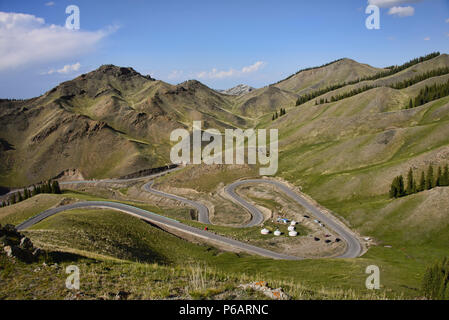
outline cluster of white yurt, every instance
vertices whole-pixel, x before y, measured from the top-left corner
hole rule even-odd
[[[295,231],[295,227],[296,223],[295,221],[292,221],[290,226],[289,227],[288,226],[289,236],[294,237],[298,235],[298,232]]]
[[[295,231],[295,226],[297,223],[296,221],[292,220],[287,228],[289,232],[288,233],[289,236],[294,237],[298,235],[298,233],[299,232]],[[266,228],[264,228],[261,230],[261,234],[264,235],[268,235],[270,232],[271,231]],[[274,236],[279,236],[283,233],[278,229],[277,229],[273,232]],[[277,221],[287,223],[288,220],[286,219],[282,219],[278,217]]]

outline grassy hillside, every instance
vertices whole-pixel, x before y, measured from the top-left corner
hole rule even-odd
[[[54,176],[67,169],[76,168],[87,178],[97,178],[114,177],[144,169],[163,165],[169,162],[170,146],[169,135],[176,128],[191,128],[193,120],[203,120],[203,128],[229,128],[247,126],[247,120],[228,111],[232,97],[220,94],[196,81],[188,81],[175,86],[140,75],[132,69],[106,65],[96,70],[61,84],[40,97],[22,101],[0,100],[1,151],[0,156],[0,185],[9,186],[20,186],[38,182]]]
[[[313,104],[321,99],[326,99],[331,102],[332,96],[337,96],[366,86],[371,87],[388,87],[406,80],[412,79],[415,77],[437,69],[449,67],[449,55],[445,54],[442,54],[436,57],[416,64],[397,73],[374,80],[367,80],[358,82],[354,84],[346,85],[340,88],[318,96],[308,103]]]
[[[65,265],[76,264],[81,268],[81,299],[106,297],[121,290],[129,292],[132,298],[205,298],[261,298],[254,292],[241,292],[236,286],[254,281],[267,281],[274,288],[281,287],[295,299],[308,299],[397,298],[402,294],[395,283],[395,290],[368,291],[364,289],[364,268],[372,261],[361,259],[356,261],[346,260],[331,260],[279,261],[241,254],[222,252],[209,246],[193,244],[166,233],[136,218],[120,213],[107,210],[75,210],[59,214],[41,222],[26,232],[35,245],[45,248],[50,253],[45,257],[48,267],[43,266],[42,262],[28,265],[20,263],[12,263],[1,252],[2,270],[0,277],[7,286],[2,286],[1,295],[6,298],[55,298],[60,299],[71,295],[63,286],[65,276]],[[344,270],[353,274],[350,280],[340,276]],[[59,266],[52,266],[56,261]]]
[[[76,168],[87,178],[115,177],[146,168],[159,166],[169,162],[170,143],[169,138],[171,131],[177,128],[190,128],[193,120],[203,120],[203,128],[215,128],[250,127],[268,123],[274,110],[281,108],[292,109],[300,93],[325,87],[330,84],[339,83],[377,74],[382,69],[376,69],[349,59],[342,59],[324,66],[300,72],[279,83],[238,96],[220,94],[197,81],[187,81],[175,86],[143,76],[132,69],[106,65],[96,70],[61,84],[40,97],[22,101],[0,100],[0,125],[5,129],[0,132],[0,186],[21,186],[52,177],[67,169]],[[341,101],[347,107],[345,112],[357,111],[369,114],[390,111],[407,102],[412,90],[420,88],[418,84],[400,92],[380,91],[376,94],[360,95]],[[444,54],[435,58],[419,63],[391,76],[369,81],[365,81],[330,92],[319,98],[326,98],[365,85],[388,85],[440,67],[449,66],[449,56]],[[323,117],[318,117],[324,131],[329,124]],[[311,107],[315,101],[310,101],[302,107]],[[283,134],[295,128],[283,128]],[[337,116],[342,113],[343,108],[338,108]],[[285,126],[280,120],[275,124]]]
[[[295,93],[283,90],[273,86],[270,86],[255,90],[235,98],[234,105],[232,109],[235,113],[240,114],[254,118],[256,118],[266,113],[271,113],[281,107],[295,106],[294,105],[298,97]]]
[[[384,70],[372,67],[366,64],[362,64],[350,59],[345,58],[320,68],[313,68],[310,70],[300,72],[274,85],[275,87],[298,94],[303,94],[339,83],[352,81],[364,77],[373,75]]]
[[[405,173],[409,168],[424,169],[428,164],[443,165],[448,159],[448,119],[449,97],[444,98],[413,109],[388,110],[394,109],[388,96],[400,96],[403,92],[396,92],[392,89],[377,88],[357,96],[358,104],[349,104],[349,100],[355,97],[337,102],[310,108],[305,107],[291,112],[272,126],[280,126],[281,141],[280,168],[278,174],[290,181],[302,186],[304,190],[318,200],[343,200],[354,197],[386,194],[394,176]]]
[[[171,272],[170,282],[176,287],[152,285],[162,290],[154,296],[161,297],[172,289],[184,297],[193,297],[189,290],[181,290],[186,280],[185,262],[201,261],[212,279],[226,279],[218,283],[219,291],[229,285],[232,292],[239,281],[264,280],[283,286],[294,298],[370,298],[372,293],[365,289],[365,267],[372,264],[380,266],[382,288],[375,296],[419,298],[421,279],[427,265],[435,259],[447,254],[449,202],[449,187],[437,188],[398,199],[388,199],[388,192],[392,179],[414,167],[416,173],[426,169],[429,164],[443,165],[449,162],[449,97],[444,97],[412,109],[403,108],[424,86],[448,81],[449,74],[430,78],[398,91],[387,86],[449,64],[449,56],[444,54],[386,77],[350,85],[325,94],[318,98],[328,98],[365,85],[379,86],[348,98],[318,105],[312,100],[295,108],[294,103],[299,94],[337,83],[375,74],[381,70],[344,59],[320,68],[303,71],[277,84],[236,97],[222,95],[193,80],[174,86],[139,75],[131,70],[108,66],[59,86],[41,97],[25,101],[1,101],[0,106],[0,124],[5,130],[0,131],[0,184],[9,186],[29,183],[53,176],[68,168],[78,168],[88,179],[120,175],[166,162],[169,152],[168,133],[175,127],[189,127],[193,119],[202,119],[207,127],[266,127],[279,129],[280,147],[278,176],[294,184],[329,209],[362,235],[373,238],[371,247],[363,257],[356,259],[278,261],[252,256],[221,252],[211,247],[192,244],[165,233],[137,219],[114,212],[99,210],[80,210],[60,214],[37,225],[28,232],[32,239],[49,250],[72,252],[81,264],[86,266],[93,263],[95,272],[106,266],[115,272],[150,273],[150,265],[162,278]],[[238,179],[258,176],[257,166],[201,166],[188,167],[158,180],[156,187],[195,189],[201,199],[218,199],[220,187]],[[0,223],[18,223],[40,211],[60,203],[64,197],[74,199],[93,199],[97,197],[73,192],[62,196],[41,195],[0,210]],[[255,238],[257,230],[236,231],[226,227],[216,227],[215,231],[244,239]],[[131,203],[170,216],[183,217],[180,210],[136,202]],[[142,288],[133,275],[128,278],[136,297],[150,297],[146,294],[137,295]],[[271,122],[271,113],[282,106],[287,108],[287,115]],[[19,275],[27,266],[8,267],[12,275]],[[89,292],[102,292],[96,279]],[[19,292],[33,292],[7,280]],[[200,291],[209,297],[214,295],[205,292],[212,286],[203,285]],[[45,288],[55,278],[47,274]],[[48,289],[42,296],[51,296]]]

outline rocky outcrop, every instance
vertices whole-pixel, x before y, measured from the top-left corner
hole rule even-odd
[[[224,94],[233,95],[242,95],[252,91],[256,89],[252,87],[244,84],[240,84],[232,88],[225,90],[216,90],[219,92]]]
[[[120,177],[120,179],[129,179],[141,177],[151,175],[158,173],[175,168],[178,166],[175,164],[171,164],[165,166],[154,168],[145,169],[126,175]]]
[[[267,282],[263,281],[257,281],[259,282],[254,282],[252,283],[239,285],[239,288],[241,288],[245,290],[250,289],[257,291],[259,291],[271,299],[278,300],[289,300],[290,298],[283,290],[282,288],[273,289],[268,286]]]
[[[35,248],[31,240],[27,237],[17,231],[13,225],[8,224],[3,227],[0,224],[0,243],[1,253],[12,259],[17,259],[28,263],[36,261],[39,257],[42,251],[38,248]]]

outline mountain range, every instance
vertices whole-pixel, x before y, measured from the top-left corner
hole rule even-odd
[[[93,71],[61,84],[41,96],[26,100],[0,100],[0,185],[10,187],[32,184],[55,176],[68,169],[78,169],[85,178],[101,178],[121,176],[144,169],[163,165],[169,162],[170,147],[169,134],[176,128],[190,128],[193,120],[203,120],[203,128],[238,128],[263,127],[278,128],[280,132],[280,175],[296,182],[328,190],[333,197],[346,196],[345,188],[356,190],[373,179],[384,188],[392,177],[410,165],[421,167],[436,158],[448,158],[448,98],[444,97],[435,102],[412,109],[403,108],[426,85],[445,82],[449,79],[449,74],[426,79],[403,89],[392,89],[391,85],[438,68],[449,67],[449,55],[442,54],[430,59],[421,61],[399,72],[374,79],[390,69],[372,67],[346,58],[322,66],[299,71],[291,76],[274,84],[258,89],[243,85],[219,92],[193,79],[174,85],[142,75],[131,68],[104,65]],[[331,100],[333,96],[372,84],[372,89],[342,100],[316,105],[319,98]],[[333,86],[339,87],[296,107],[300,97]],[[272,115],[282,107],[288,114],[272,122]],[[355,171],[356,175],[348,182],[344,173]],[[373,193],[377,187],[372,184]],[[372,169],[377,172],[374,178]]]

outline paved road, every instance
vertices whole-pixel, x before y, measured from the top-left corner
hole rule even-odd
[[[139,181],[147,179],[154,179],[158,177],[162,176],[168,173],[181,169],[181,167],[177,167],[161,172],[152,175],[139,177],[126,179],[114,179],[92,180],[83,180],[67,181],[59,182],[60,185],[79,184],[85,184],[106,183],[119,183],[128,182]],[[15,190],[10,192],[16,192],[19,190]]]
[[[268,258],[290,260],[301,260],[302,258],[277,253],[242,242],[222,236],[203,230],[183,224],[177,221],[148,211],[128,205],[120,203],[104,201],[88,201],[86,202],[80,202],[67,205],[47,210],[39,214],[17,226],[17,230],[22,230],[30,227],[44,219],[63,211],[81,208],[105,208],[120,211],[132,215],[149,222],[158,225],[166,226],[180,230],[184,232],[206,240],[211,240],[217,242],[226,246],[230,246],[244,252],[255,254]]]
[[[254,218],[246,225],[249,226],[253,226],[262,223],[264,218],[262,212],[254,206],[243,199],[235,193],[235,188],[241,185],[249,183],[265,183],[273,185],[280,189],[284,193],[309,211],[319,220],[339,235],[347,244],[346,251],[338,257],[343,258],[354,258],[359,256],[363,250],[357,237],[350,229],[343,226],[340,223],[336,222],[336,218],[332,217],[320,210],[320,208],[311,203],[306,199],[286,186],[285,184],[273,180],[259,179],[251,179],[247,180],[237,181],[227,186],[225,190],[233,199],[239,203],[249,211]]]
[[[204,205],[198,202],[193,201],[176,195],[166,193],[152,188],[154,181],[152,180],[144,185],[143,184],[143,189],[148,192],[154,194],[158,196],[175,200],[179,201],[188,205],[195,208],[198,212],[198,221],[206,224],[210,224],[208,208]],[[177,167],[159,173],[148,176],[126,179],[115,179],[93,180],[86,180],[70,181],[60,182],[60,185],[81,184],[110,183],[119,183],[137,181],[149,179],[154,179],[161,176],[166,174],[180,169],[182,167]]]
[[[177,221],[139,208],[115,202],[101,201],[89,201],[76,203],[47,210],[31,218],[18,226],[19,230],[27,228],[46,218],[62,211],[78,208],[96,207],[97,208],[107,208],[124,212],[138,217],[150,222],[175,227],[184,232],[192,234],[201,238],[217,241],[223,244],[232,246],[238,249],[246,252],[253,253],[266,257],[277,259],[282,259],[297,260],[302,258],[280,254],[245,243],[217,235],[213,233],[188,226]],[[331,217],[323,212],[317,207],[310,203],[304,198],[281,183],[273,180],[258,179],[244,180],[235,182],[225,187],[225,192],[250,212],[253,218],[244,227],[256,226],[262,223],[264,219],[263,214],[254,206],[236,194],[235,188],[242,184],[251,183],[268,183],[276,186],[291,198],[311,212],[314,216],[336,232],[347,243],[347,248],[344,254],[338,256],[341,258],[354,258],[359,256],[361,252],[361,246],[356,236],[348,229],[338,223]],[[154,181],[150,181],[143,186],[144,190],[158,196],[163,197],[182,202],[197,209],[198,211],[198,220],[203,223],[210,224],[209,217],[209,212],[207,207],[200,203],[179,196],[166,193],[152,188]],[[93,183],[120,183],[148,179],[153,179],[172,171],[179,170],[179,168],[175,168],[154,175],[129,179],[86,180],[61,182],[62,185]]]
[[[175,200],[182,202],[197,209],[198,215],[198,221],[202,223],[209,224],[210,224],[209,216],[209,212],[208,208],[204,205],[198,202],[193,201],[176,195],[166,193],[152,188],[154,181],[150,181],[143,186],[143,189],[148,192],[154,194],[158,196]]]
[[[245,181],[251,182],[253,180],[246,180],[244,181],[238,181],[231,184],[225,187],[225,193],[226,193],[247,210],[251,215],[251,220],[245,225],[242,226],[245,227],[251,227],[259,225],[263,223],[264,219],[264,217],[260,210],[239,196],[235,191],[236,187],[245,183]]]

